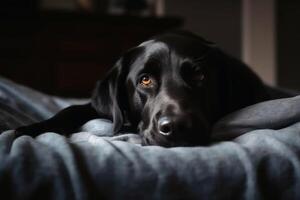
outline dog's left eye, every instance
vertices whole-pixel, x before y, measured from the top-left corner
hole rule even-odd
[[[195,75],[191,78],[195,81],[203,81],[205,77],[204,74],[200,73],[198,73],[194,74]]]
[[[142,76],[140,80],[140,84],[145,87],[150,87],[153,83],[153,81],[150,76],[146,75]]]
[[[203,81],[205,77],[202,70],[198,67],[196,67],[195,69],[194,67],[192,78],[194,81]]]

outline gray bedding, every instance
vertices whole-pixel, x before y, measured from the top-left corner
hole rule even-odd
[[[0,136],[0,194],[5,199],[295,199],[300,200],[300,96],[296,97],[269,101],[254,105],[227,116],[216,124],[213,135],[216,142],[206,147],[189,147],[166,148],[153,146],[145,147],[140,146],[139,136],[133,133],[112,137],[111,122],[103,119],[92,120],[83,126],[81,132],[74,134],[68,139],[55,133],[46,133],[35,138],[24,136],[15,138],[12,130],[4,131]],[[3,128],[13,128],[13,120],[9,123],[0,121]],[[40,102],[36,102],[34,106],[42,106],[46,114],[50,110]],[[62,107],[54,102],[51,115]],[[22,102],[18,102],[25,119],[27,115]],[[2,119],[12,119],[4,117],[8,112],[2,111]],[[31,120],[41,120],[48,116],[41,116]],[[4,105],[10,109],[17,109],[9,104]],[[36,111],[33,107],[30,112]]]

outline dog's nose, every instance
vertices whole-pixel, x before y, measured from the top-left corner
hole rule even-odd
[[[158,129],[160,134],[167,136],[171,135],[173,131],[172,122],[170,118],[168,117],[163,117],[159,119],[158,122]]]

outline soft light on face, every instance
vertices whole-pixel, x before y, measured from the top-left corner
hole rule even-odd
[[[130,106],[134,114],[133,117],[145,144],[151,145],[172,146],[182,145],[183,146],[193,145],[198,141],[203,143],[207,141],[206,136],[208,128],[208,123],[206,119],[202,117],[202,105],[199,99],[201,95],[204,78],[204,70],[200,62],[196,62],[187,55],[179,56],[176,51],[171,51],[170,47],[161,42],[152,42],[147,43],[147,47],[142,46],[138,48],[143,48],[144,54],[134,61],[131,66],[131,72],[127,79],[131,83],[131,87],[129,91],[131,102],[133,102]]]

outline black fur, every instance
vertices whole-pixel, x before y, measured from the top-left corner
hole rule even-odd
[[[143,137],[143,143],[148,145],[179,146],[204,145],[210,142],[210,129],[215,122],[228,113],[270,98],[264,84],[247,66],[240,61],[226,54],[213,43],[191,33],[179,31],[165,34],[155,37],[128,51],[121,57],[103,80],[98,82],[91,100],[91,104],[70,107],[60,112],[51,119],[35,124],[17,129],[16,133],[20,135],[27,134],[34,136],[46,131],[53,131],[67,135],[74,132],[88,120],[101,117],[111,119],[114,125],[114,130],[116,134],[125,130],[138,132]],[[150,77],[152,81],[151,86],[144,87],[140,82],[142,76]]]

